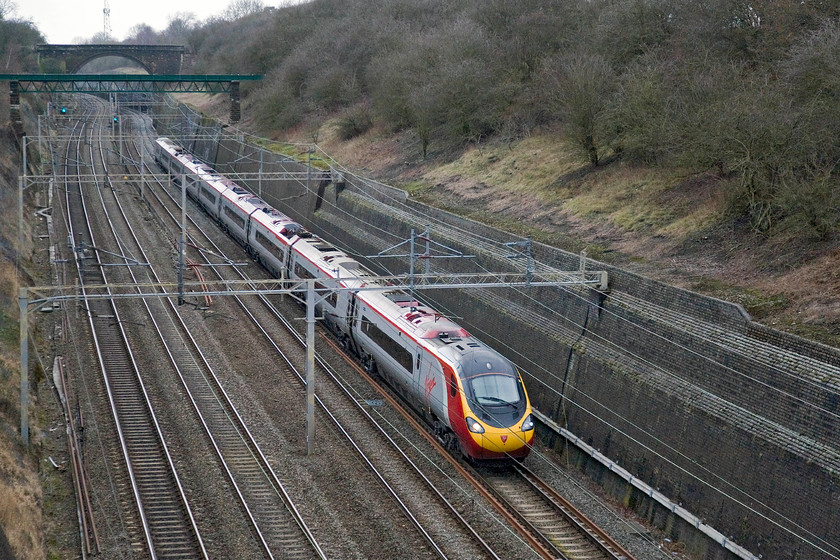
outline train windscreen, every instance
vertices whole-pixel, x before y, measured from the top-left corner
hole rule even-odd
[[[475,401],[482,405],[517,405],[521,399],[516,378],[509,375],[487,374],[470,379],[471,391]]]
[[[462,362],[462,372],[466,395],[470,407],[479,419],[495,427],[503,427],[512,425],[524,415],[527,405],[524,390],[516,370],[512,363],[500,355],[487,349],[478,349],[464,355]]]

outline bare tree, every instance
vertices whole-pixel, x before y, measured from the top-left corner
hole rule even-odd
[[[163,33],[165,40],[172,43],[186,43],[189,35],[197,26],[197,22],[195,14],[191,12],[179,12],[170,16],[169,23],[166,29]]]
[[[128,33],[128,38],[124,41],[129,44],[148,45],[157,43],[159,35],[151,26],[145,23],[140,23],[131,28]]]
[[[223,19],[232,21],[249,15],[263,11],[265,7],[261,0],[233,0],[224,11],[222,15]]]
[[[89,38],[83,41],[84,43],[91,44],[101,44],[116,43],[117,41],[112,37],[103,31],[99,31],[93,35]]]
[[[547,64],[545,72],[546,93],[547,99],[557,118],[566,124],[570,133],[584,152],[591,163],[597,166],[604,141],[604,133],[601,124],[615,87],[616,76],[607,61],[601,55],[586,53],[574,53],[569,55],[563,54],[553,59]]]
[[[783,65],[783,75],[793,90],[804,101],[827,100],[832,107],[840,91],[840,24],[833,20],[826,20],[820,29],[802,38],[791,50],[787,60]]]
[[[0,0],[0,21],[7,19],[14,15],[17,7],[14,0]]]

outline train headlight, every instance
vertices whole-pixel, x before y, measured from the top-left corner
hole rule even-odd
[[[484,433],[485,431],[482,425],[476,420],[470,417],[466,417],[466,421],[469,431],[478,434]]]
[[[524,432],[530,431],[534,429],[534,424],[533,417],[530,413],[523,422],[521,429]]]

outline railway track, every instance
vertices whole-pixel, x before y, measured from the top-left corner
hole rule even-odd
[[[501,474],[490,471],[483,474],[483,478],[506,504],[520,515],[522,520],[542,536],[548,544],[556,549],[559,558],[571,560],[581,559],[594,560],[630,560],[633,556],[568,501],[531,471],[522,465],[514,465],[511,472]]]
[[[225,474],[228,478],[243,511],[267,558],[324,558],[323,553],[284,487],[216,378],[215,374],[181,318],[177,306],[170,299],[145,297],[141,300],[149,321],[173,367]],[[111,177],[106,174],[107,190],[114,198],[101,204],[122,254],[133,255],[147,264],[151,261],[131,225]],[[137,270],[129,266],[127,280],[138,286],[138,293],[151,293],[139,287],[162,282],[153,265]]]
[[[383,391],[384,398],[394,401],[394,405],[414,423],[417,429],[460,473],[471,484],[480,492],[533,549],[541,557],[546,559],[581,560],[633,560],[633,556],[606,533],[589,520],[570,503],[534,474],[521,465],[512,465],[507,469],[477,469],[450,454],[420,423],[410,412],[402,408],[391,394]],[[353,362],[360,375],[367,376],[364,370]],[[338,347],[330,341],[338,352]]]
[[[273,473],[272,462],[263,454],[246,425],[245,414],[240,414],[211,365],[213,359],[205,356],[173,302],[162,298],[143,298],[145,311],[160,343],[177,374],[222,468],[242,502],[241,508],[253,523],[253,532],[262,544],[266,557],[310,558],[327,556],[309,536],[302,519],[287,518],[285,510],[295,509],[293,502],[280,497],[286,482]],[[329,387],[321,380],[316,400],[321,410],[319,419],[330,422],[359,456],[392,499],[397,511],[414,526],[424,544],[418,546],[418,557],[463,558],[511,558],[483,536],[492,531],[486,527],[475,528],[469,519],[469,507],[440,489],[441,483],[422,471],[429,468],[406,454],[399,434],[388,433],[388,426],[365,401],[370,390],[349,387],[331,365],[319,358],[318,380],[330,379]],[[78,274],[91,284],[106,282],[107,276],[147,287],[162,280],[148,267],[107,267],[100,258],[104,249],[135,262],[149,263],[153,255],[145,256],[140,239],[124,234],[130,219],[120,210],[106,221],[123,222],[112,234],[114,245],[92,236],[104,226],[84,226],[74,218],[71,235],[82,265]],[[564,543],[553,527],[557,521],[543,522],[539,519],[558,515],[554,511],[535,514],[537,497],[527,500],[504,499],[506,483],[512,495],[525,494],[520,477],[508,474],[499,481],[477,479],[473,484],[490,501],[529,544],[536,558],[584,558],[583,550]],[[261,332],[262,345],[273,348],[288,374],[298,376],[300,388],[306,383],[293,365],[302,362],[302,339],[295,327],[278,312],[272,297],[237,298],[237,303]],[[156,550],[160,530],[155,528],[156,514],[148,514],[143,497],[152,483],[142,482],[120,495],[131,495],[140,518],[125,521],[132,535],[145,535],[145,539],[132,538],[134,550]],[[190,243],[208,250],[198,253],[205,257],[211,250],[215,257],[200,263],[202,270],[213,270],[219,279],[242,278],[239,267],[228,266],[241,257],[228,258],[195,223],[189,224]],[[166,198],[163,184],[146,189],[145,196],[172,238],[179,222],[178,192]],[[103,306],[96,300],[88,300],[91,328],[107,329],[115,333],[123,331],[124,322],[116,305]],[[129,345],[118,338],[115,342],[103,337],[97,344],[97,355],[103,364],[113,356],[132,353]],[[68,153],[65,160],[77,162],[77,172],[92,166],[95,138],[88,124],[85,138],[91,153]],[[112,403],[132,399],[108,392],[119,433],[121,423],[134,424],[135,408],[125,409]],[[126,487],[134,483],[136,459],[130,437],[119,444],[128,471]],[[123,188],[110,182],[95,187],[100,194],[115,198],[101,204],[103,208],[117,208]],[[428,503],[440,503],[450,521],[445,532],[438,525],[440,520],[429,519]],[[141,402],[145,400],[151,416],[155,414],[140,380],[136,422],[142,423]],[[131,356],[126,370],[119,378],[141,377]],[[461,526],[458,546],[452,543],[452,526]],[[165,449],[164,435],[157,425],[158,447]],[[193,520],[194,541],[202,542],[197,523]],[[279,335],[277,323],[284,323],[289,335]],[[128,164],[141,158],[138,150],[128,156]],[[159,557],[182,557],[161,549]],[[100,165],[105,172],[106,158],[100,148]],[[591,558],[631,558],[627,556],[600,555]],[[184,557],[201,557],[201,553],[186,552]],[[178,480],[170,456],[171,477]],[[418,473],[406,481],[406,469]],[[113,365],[109,360],[102,368],[107,372]],[[148,162],[152,151],[148,147],[144,151]],[[177,537],[179,543],[189,542],[189,538]],[[149,168],[149,179],[157,170]],[[171,265],[164,276],[172,275]],[[131,428],[126,435],[135,436]],[[534,497],[540,492],[529,490]],[[86,158],[92,163],[80,164]],[[127,350],[118,350],[121,343]]]
[[[134,551],[155,558],[207,558],[200,536],[139,372],[139,368],[124,331],[117,306],[110,300],[89,299],[85,304],[94,347],[113,419],[126,474],[116,484],[123,487],[122,498],[131,511],[126,513],[125,525]],[[87,200],[91,189],[100,191],[99,182],[91,187],[79,181],[65,183],[65,202],[70,238],[74,247],[82,296],[86,296],[86,285],[104,284],[109,281],[93,229]],[[64,176],[76,175],[81,177],[85,168],[95,171],[95,159],[86,164],[82,146],[87,143],[92,154],[97,125],[95,107],[90,107],[90,121],[77,123],[74,136],[78,139],[67,143],[65,162],[75,162],[73,170],[69,164]]]

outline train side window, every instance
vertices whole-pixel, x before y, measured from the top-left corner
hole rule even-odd
[[[206,188],[202,187],[200,191],[200,194],[206,199],[210,201],[215,205],[216,201],[216,198],[214,194]]]
[[[226,216],[242,229],[245,229],[245,221],[242,217],[237,215],[232,209],[227,206],[224,206],[224,212]]]
[[[262,246],[267,248],[269,246],[268,241],[268,240],[261,232],[257,231],[255,233],[255,238],[258,243]]]
[[[260,232],[258,230],[255,234],[255,238],[257,242],[279,260],[283,262],[285,256],[281,248],[277,246],[274,242]]]
[[[449,380],[450,388],[450,395],[454,398],[457,394],[457,385],[455,379],[454,374],[450,374],[450,382]]]
[[[371,338],[375,344],[396,360],[405,370],[410,372],[414,360],[412,354],[396,341],[380,329],[376,324],[366,317],[363,317],[364,325],[363,330],[367,336]]]
[[[311,279],[315,277],[310,271],[300,264],[301,263],[296,262],[294,266],[294,270],[296,277],[303,279]]]
[[[316,282],[315,287],[316,291],[323,295],[324,301],[334,308],[336,307],[337,303],[338,293],[335,291],[331,291],[327,293],[328,288],[320,282]]]

